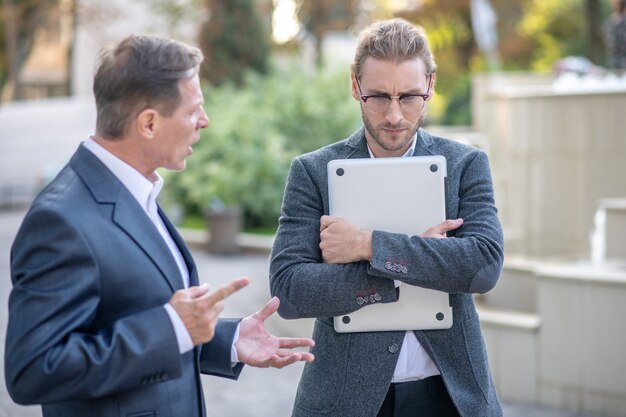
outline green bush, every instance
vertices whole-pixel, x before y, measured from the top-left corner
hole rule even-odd
[[[166,205],[174,202],[183,206],[186,213],[193,215],[202,215],[209,205],[217,201],[226,205],[238,205],[242,208],[246,227],[276,227],[282,196],[290,162],[294,156],[346,137],[360,124],[359,106],[350,96],[349,69],[341,73],[325,71],[308,72],[297,66],[282,69],[274,69],[266,76],[249,72],[242,88],[236,88],[231,84],[205,89],[205,106],[210,119],[210,126],[202,132],[200,142],[194,146],[194,153],[187,161],[187,168],[182,172],[167,176],[164,199]]]
[[[470,107],[471,103],[471,79],[469,74],[463,74],[457,78],[456,82],[450,92],[447,104],[439,122],[444,125],[462,125],[467,126],[471,125],[471,111]]]

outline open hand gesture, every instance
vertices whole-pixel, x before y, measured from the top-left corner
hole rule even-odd
[[[241,321],[239,338],[235,345],[239,361],[254,367],[266,368],[268,367],[281,368],[299,361],[311,362],[314,358],[312,353],[285,350],[291,348],[314,346],[314,340],[305,338],[297,338],[277,337],[267,332],[264,326],[264,321],[277,311],[280,302],[277,297],[273,297],[262,309]]]

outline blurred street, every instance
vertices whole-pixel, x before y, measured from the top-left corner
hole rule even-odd
[[[290,415],[298,381],[302,370],[302,364],[297,364],[281,370],[246,368],[238,381],[202,376],[208,417],[285,417]],[[251,278],[251,285],[227,299],[223,317],[242,317],[250,314],[258,309],[269,299],[268,278],[268,253],[244,252],[235,256],[213,256],[198,246],[193,246],[192,250],[200,273],[200,279],[209,282],[213,288],[235,277],[246,275]],[[0,358],[3,356],[7,317],[7,301],[11,286],[9,260],[10,246],[25,213],[23,209],[0,211],[0,275],[1,279],[0,284]],[[22,407],[14,404],[9,397],[4,382],[4,362],[0,361],[2,380],[0,384],[0,417],[32,417],[42,415],[39,406]],[[268,319],[267,328],[275,334],[285,336],[310,336],[312,320],[285,321],[276,316]],[[558,410],[543,409],[517,404],[505,404],[505,417],[584,417],[579,414],[572,414]]]

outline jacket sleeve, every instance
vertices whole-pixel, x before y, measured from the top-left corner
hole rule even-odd
[[[374,302],[392,302],[397,300],[395,286],[391,277],[386,277],[372,270],[368,262],[357,262],[346,264],[326,264],[322,261],[320,247],[320,217],[325,214],[322,191],[300,158],[296,158],[292,163],[286,184],[278,230],[272,251],[270,269],[270,287],[272,295],[280,297],[279,315],[288,319],[335,316],[349,313]]]
[[[63,213],[36,208],[27,215],[12,247],[11,264],[13,287],[9,301],[9,316],[5,353],[5,374],[8,391],[15,402],[22,404],[48,403],[72,399],[100,397],[181,376],[181,361],[174,331],[168,316],[162,305],[117,319],[104,328],[94,328],[93,321],[99,307],[100,297],[100,277],[97,263],[87,240]]]
[[[460,174],[458,187],[454,186],[458,191],[458,217],[465,219],[462,227],[451,233],[452,237],[444,239],[419,237],[378,231],[373,232],[373,251],[372,268],[379,274],[405,282],[409,284],[450,293],[484,293],[493,288],[498,280],[503,265],[503,236],[494,201],[493,188],[487,156],[482,150],[471,153]],[[393,259],[406,268],[389,268],[388,259]]]
[[[237,379],[243,368],[244,364],[240,362],[233,366],[231,359],[231,350],[236,331],[241,319],[220,319],[216,327],[214,338],[208,343],[202,345],[200,357],[200,369],[203,374],[211,375],[231,379]]]

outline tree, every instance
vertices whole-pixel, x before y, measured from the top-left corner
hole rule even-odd
[[[315,61],[319,68],[323,63],[322,47],[324,36],[331,31],[346,30],[351,26],[355,16],[355,10],[354,1],[350,0],[298,0],[298,18],[308,33],[313,37],[315,49]]]
[[[243,81],[245,72],[250,69],[260,73],[266,73],[268,66],[270,47],[270,37],[266,25],[261,21],[254,0],[206,0],[206,4],[210,12],[209,20],[202,26],[199,43],[207,59],[202,70],[202,76],[213,84],[218,85],[228,80],[232,80],[239,86]]]
[[[605,41],[602,31],[603,13],[601,0],[586,0],[586,13],[587,39],[587,54],[590,60],[594,63],[600,65],[604,62],[606,54]]]
[[[75,2],[70,0],[3,0],[0,18],[0,87],[4,87],[3,101],[21,97],[18,85],[18,74],[29,55],[35,40],[36,29],[46,25],[52,10],[60,8],[61,3],[68,4],[73,13]]]

